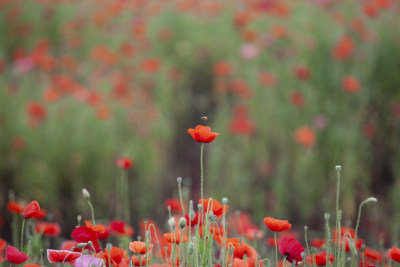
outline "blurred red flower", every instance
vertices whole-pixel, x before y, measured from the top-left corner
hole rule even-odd
[[[354,49],[354,44],[353,40],[349,37],[347,36],[343,36],[337,43],[333,49],[333,55],[335,59],[339,60],[343,60],[348,59],[351,55]]]
[[[393,260],[400,263],[400,249],[395,247],[396,246],[392,246],[392,248],[387,251],[387,255],[389,259]]]
[[[291,229],[291,224],[286,220],[279,220],[269,217],[265,217],[264,220],[265,225],[272,231],[276,232],[280,232],[285,231]]]
[[[164,207],[166,208],[171,207],[171,211],[174,212],[182,212],[182,208],[180,200],[176,198],[167,198],[164,202]],[[187,210],[187,207],[185,203],[183,203],[184,205],[184,209]]]
[[[304,126],[299,128],[295,131],[294,135],[296,142],[305,147],[313,147],[316,141],[316,137],[314,131],[310,127]]]
[[[116,158],[115,165],[118,167],[122,169],[129,169],[133,164],[133,163],[132,159],[128,158],[118,158],[117,160]]]
[[[182,241],[181,238],[181,234],[180,232],[177,232],[173,233],[166,233],[163,235],[165,240],[170,243],[176,243],[178,244],[182,242],[183,243],[187,242],[188,241],[188,237],[184,234],[182,234]]]
[[[5,260],[5,258],[3,256],[3,252],[7,245],[7,243],[4,239],[0,238],[0,262],[6,261]]]
[[[232,71],[232,67],[231,66],[228,62],[224,61],[220,61],[216,63],[215,64],[213,67],[213,72],[215,76],[224,77],[231,75]]]
[[[194,128],[196,129],[188,129],[188,132],[192,137],[195,141],[203,143],[208,143],[212,142],[215,138],[215,137],[221,135],[218,133],[211,132],[211,127],[199,125]]]
[[[201,199],[197,202],[200,204],[202,204],[204,205],[203,209],[207,214],[210,210],[214,213],[213,214],[217,216],[217,218],[220,218],[228,211],[229,207],[228,205],[223,205],[218,201],[214,199],[210,200],[211,199]]]
[[[21,213],[23,211],[25,207],[20,204],[16,202],[9,202],[7,205],[7,209],[11,212],[20,214],[18,213]]]
[[[299,92],[291,92],[289,96],[289,100],[291,104],[295,107],[303,107],[305,104],[305,99],[303,95]]]
[[[311,71],[308,66],[302,65],[295,65],[292,70],[295,76],[298,80],[305,81],[309,80],[311,77]]]
[[[59,236],[61,232],[61,228],[59,224],[58,223],[54,223],[39,221],[41,222],[37,222],[35,229],[36,233],[41,233],[44,235],[55,237]]]
[[[294,260],[298,263],[302,261],[302,258],[301,253],[305,251],[304,247],[301,244],[301,243],[294,238],[289,236],[284,236],[280,239],[279,244],[279,252],[287,258],[285,259],[292,263]]]
[[[38,202],[34,200],[35,201],[30,202],[22,212],[21,215],[27,219],[29,219],[35,215],[40,209],[40,206]]]
[[[118,235],[123,235],[132,236],[134,232],[134,229],[130,226],[126,224],[127,223],[121,220],[112,220],[110,223],[110,230],[111,234]]]
[[[342,89],[350,93],[358,93],[360,90],[361,85],[360,84],[359,80],[355,77],[350,75],[346,75],[342,80]]]
[[[133,252],[141,254],[149,254],[154,246],[155,245],[151,244],[146,245],[146,243],[141,241],[134,241],[129,243],[129,249]],[[147,245],[147,250],[146,248]]]
[[[20,264],[28,260],[29,259],[27,255],[25,253],[21,252],[16,248],[10,245],[8,245],[6,249],[6,259],[10,262],[14,264]]]
[[[314,263],[314,259],[315,257],[315,263],[318,266],[326,266],[327,264],[327,253],[328,252],[324,251],[317,254],[315,254],[313,258],[313,255],[309,255],[307,258],[307,263],[311,265],[313,265]],[[334,256],[330,252],[329,261],[331,264],[334,260]]]

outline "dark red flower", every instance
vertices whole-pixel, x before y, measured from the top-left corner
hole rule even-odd
[[[284,236],[280,239],[279,244],[279,252],[287,258],[285,259],[292,263],[295,259],[296,262],[301,262],[302,260],[301,253],[305,251],[304,247],[301,244],[301,243],[294,238],[289,236]]]
[[[81,243],[86,243],[90,241],[92,241],[93,247],[95,248],[95,252],[99,252],[100,250],[99,245],[95,231],[94,231],[90,228],[85,226],[81,226],[76,228],[75,228],[71,234],[71,236],[76,242]],[[83,249],[88,249],[93,250],[93,248],[92,247],[88,245],[88,246]]]
[[[196,129],[188,129],[188,132],[192,137],[195,141],[203,143],[208,143],[212,142],[215,138],[217,136],[221,134],[217,133],[211,132],[211,127],[199,125],[194,128]]]
[[[55,237],[59,236],[61,232],[61,228],[59,224],[57,223],[41,222],[37,222],[35,229],[35,230],[37,233],[41,233],[44,235],[48,235],[54,237]]]
[[[81,255],[81,253],[73,252],[65,250],[57,250],[47,249],[47,257],[49,262],[52,263],[57,263],[68,264],[72,265],[75,263],[76,259],[80,257]]]
[[[46,210],[42,209],[39,210],[39,211],[35,213],[32,217],[32,219],[41,219],[45,217],[47,213]]]
[[[30,203],[28,205],[23,211],[21,214],[21,215],[27,219],[29,219],[35,215],[40,209],[40,206],[38,202],[34,200]]]
[[[16,248],[10,245],[6,248],[6,259],[10,262],[16,264],[20,264],[28,260],[29,259],[27,255],[25,253],[21,252]]]
[[[116,166],[122,169],[129,169],[133,164],[133,163],[132,159],[128,158],[118,158],[115,162]]]
[[[23,206],[16,202],[9,202],[7,205],[7,209],[11,212],[20,214],[18,213],[20,213],[24,210],[24,206]]]

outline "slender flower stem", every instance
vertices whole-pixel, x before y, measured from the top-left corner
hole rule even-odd
[[[200,161],[201,177],[201,194],[202,204],[204,207],[203,198],[204,200],[203,193],[203,184],[204,180],[203,182],[204,177],[203,162],[203,151],[204,145],[202,142],[201,147]]]
[[[182,216],[185,217],[185,210],[183,201],[182,192],[181,186],[182,178],[180,177],[178,177],[178,187],[179,195],[182,211]]]
[[[304,227],[305,235],[305,240],[307,251],[308,256],[311,255],[308,243],[307,235],[308,227],[306,226]]]
[[[92,220],[93,225],[96,225],[94,213],[94,210],[93,205],[92,205],[90,200],[88,198],[88,204],[90,208],[91,212]]]
[[[276,267],[278,267],[278,254],[277,250],[278,252],[277,243],[276,232],[274,232],[275,249],[276,263]]]
[[[337,236],[335,236],[338,245],[340,242],[341,235],[340,231],[337,231],[338,226],[339,214],[339,206],[340,188],[341,170],[341,166],[339,165],[335,167],[337,174],[337,183],[336,202],[336,230]],[[335,254],[338,254],[339,256],[340,252],[339,249],[339,245],[334,247],[336,248],[335,249],[334,254],[337,259],[339,257]],[[329,258],[329,255],[328,256]]]
[[[22,222],[21,234],[20,249],[22,252],[23,250],[23,245],[24,229],[26,219],[24,218]]]

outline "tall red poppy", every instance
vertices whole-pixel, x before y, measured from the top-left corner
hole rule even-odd
[[[22,212],[21,215],[27,219],[29,219],[35,215],[40,209],[40,206],[38,202],[34,200],[30,203],[28,205]]]
[[[129,249],[133,252],[141,254],[146,254],[150,253],[152,249],[155,246],[152,244],[148,244],[146,249],[146,243],[141,241],[133,241],[135,242],[130,242],[129,247]]]
[[[291,228],[291,224],[286,220],[279,220],[269,217],[265,217],[264,220],[265,225],[272,231],[276,232],[280,232],[288,230]]]
[[[212,142],[215,138],[215,137],[221,135],[218,133],[211,132],[211,127],[199,125],[194,128],[196,129],[188,129],[188,132],[192,137],[195,141],[203,143],[208,143]]]
[[[65,250],[57,250],[47,249],[47,257],[49,262],[52,263],[57,263],[68,264],[72,265],[75,263],[76,259],[80,257],[81,255],[81,253],[73,252]]]
[[[201,199],[197,202],[200,204],[203,204],[204,206],[203,210],[206,210],[207,214],[210,210],[214,213],[213,214],[217,216],[217,218],[220,218],[228,211],[229,207],[228,205],[223,205],[218,201],[214,199]]]
[[[29,259],[27,255],[25,253],[21,252],[16,248],[10,245],[8,245],[8,246],[6,249],[6,259],[10,262],[16,264],[20,264],[28,260]]]
[[[301,262],[302,258],[301,253],[305,251],[304,247],[302,246],[300,242],[295,239],[294,237],[288,236],[284,236],[280,239],[279,244],[279,252],[287,258],[285,259],[292,263],[295,259],[296,262]]]

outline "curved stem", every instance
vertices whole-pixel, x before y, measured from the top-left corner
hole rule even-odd
[[[20,250],[23,251],[23,243],[24,231],[24,227],[26,219],[24,218],[22,222],[21,235],[21,239],[20,243],[21,241],[20,246]]]

